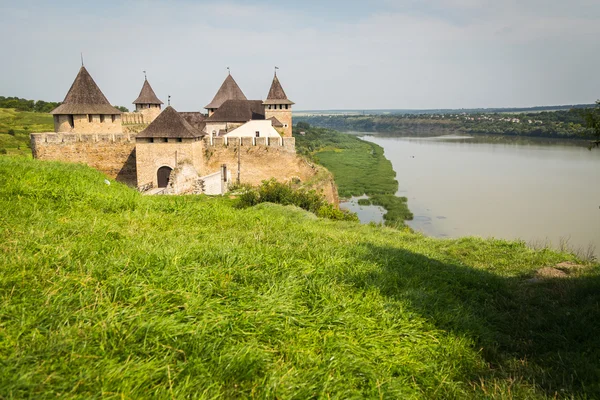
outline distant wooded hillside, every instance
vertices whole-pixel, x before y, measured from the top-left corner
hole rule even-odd
[[[31,100],[22,98],[14,97],[8,97],[0,96],[0,108],[9,108],[14,109],[18,111],[24,111],[44,113],[48,113],[61,104],[61,102],[48,102],[41,100]],[[123,112],[127,112],[129,111],[126,107],[120,106],[114,106],[118,109]]]
[[[418,135],[427,136],[454,133],[503,135],[554,138],[583,138],[590,137],[591,133],[586,127],[584,112],[587,108],[573,108],[569,110],[519,113],[497,112],[488,112],[472,113],[462,112],[430,114],[391,114],[369,115],[301,115],[295,117],[295,121],[304,122],[317,126],[344,131],[377,132],[404,135]]]

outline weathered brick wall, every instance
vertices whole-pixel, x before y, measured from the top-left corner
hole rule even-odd
[[[266,138],[257,138],[256,146],[251,143],[254,138],[242,138],[241,144],[232,138],[226,141],[222,138],[213,138],[212,146],[208,137],[204,139],[204,158],[205,172],[210,173],[217,172],[222,164],[226,164],[228,169],[231,173],[231,178],[234,184],[237,180],[238,160],[238,150],[240,154],[240,182],[258,186],[263,180],[274,178],[279,181],[287,182],[295,178],[304,183],[315,181],[313,188],[321,190],[328,200],[334,204],[338,204],[337,190],[329,173],[321,167],[309,164],[295,153],[295,138],[282,138],[283,145],[277,140],[271,140],[268,146],[264,144]],[[316,180],[317,175],[324,177]]]
[[[119,181],[137,187],[135,156],[136,158],[134,136],[127,134],[87,134],[65,133],[34,133],[30,136],[32,152],[35,159],[83,163],[101,171],[110,177]]]
[[[152,122],[160,114],[162,110],[160,105],[149,105],[136,104],[136,112],[128,113],[124,113],[123,123],[143,123],[148,124]],[[131,120],[135,121],[140,118],[141,115],[142,122],[125,122]],[[125,118],[125,114],[127,114],[127,119]]]
[[[207,174],[203,161],[204,156],[203,151],[203,142],[186,139],[182,142],[178,142],[172,139],[168,139],[171,141],[162,143],[138,142],[136,150],[136,158],[137,178],[139,186],[152,183],[154,187],[158,187],[157,174],[158,169],[163,166],[167,166],[174,170],[181,162],[188,162],[192,164],[200,176]]]
[[[135,142],[135,134],[124,133],[113,134],[36,133],[31,135],[31,143],[34,159],[84,163],[105,173],[110,177],[133,186],[151,185],[157,187],[157,172],[160,167],[167,166],[173,169],[186,162],[192,165],[200,176],[205,176],[219,171],[222,164],[226,164],[232,180],[236,183],[238,160],[238,150],[240,155],[240,182],[256,185],[267,179],[274,178],[280,181],[289,181],[296,178],[305,183],[314,182],[313,188],[322,189],[328,200],[337,204],[337,191],[330,174],[320,167],[311,165],[295,154],[295,138],[270,139],[264,138],[245,138],[241,140],[214,138],[212,146],[208,137],[201,140],[185,139],[181,142],[171,138],[168,142]]]
[[[127,113],[123,113],[122,116],[122,124],[124,125],[137,124],[148,124],[148,123],[143,113],[134,112],[131,112]]]
[[[92,115],[83,114],[79,115],[55,115],[54,118],[55,132],[62,133],[85,133],[89,134],[104,133],[118,133],[122,132],[121,114],[107,115],[90,114]],[[70,120],[72,116],[73,127],[71,127]]]
[[[265,107],[265,118],[268,119],[274,117],[278,119],[285,126],[281,128],[276,129],[283,132],[284,137],[292,137],[292,113],[291,106],[287,109],[268,109],[268,107]]]

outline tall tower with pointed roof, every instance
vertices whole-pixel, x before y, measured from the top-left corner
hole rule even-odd
[[[66,96],[61,105],[54,109],[51,113],[54,117],[55,132],[60,133],[122,133],[121,116],[121,112],[112,106],[95,82],[85,67],[82,66]]]
[[[146,78],[143,84],[142,88],[138,97],[133,103],[136,107],[136,112],[139,112],[144,115],[144,123],[150,123],[160,114],[162,105],[164,104],[156,95],[151,86]]]
[[[267,98],[263,103],[265,110],[265,119],[271,119],[273,122],[273,126],[280,130],[284,137],[292,137],[292,105],[295,103],[288,99],[275,72],[274,78],[268,94]],[[280,129],[277,126],[279,122],[282,126]]]
[[[212,116],[217,109],[227,100],[248,100],[236,82],[229,73],[221,86],[211,102],[203,108],[208,109],[208,117]]]

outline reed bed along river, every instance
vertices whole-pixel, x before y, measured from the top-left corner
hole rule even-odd
[[[585,147],[557,141],[521,141],[503,138],[490,140],[460,136],[448,136],[428,138],[390,137],[369,135],[362,137],[383,147],[387,158],[392,162],[399,184],[398,196],[407,196],[409,209],[414,213],[414,220],[407,223],[415,230],[430,236],[445,237],[477,236],[510,239],[521,239],[536,247],[548,245],[557,248],[567,246],[585,256],[591,254],[600,255],[600,149],[590,151]],[[348,206],[364,220],[378,220],[370,207]]]

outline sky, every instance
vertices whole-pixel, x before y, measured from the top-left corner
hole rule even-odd
[[[211,101],[227,74],[227,66],[248,99],[265,99],[277,65],[278,77],[297,110],[336,109],[415,109],[513,107],[592,103],[600,97],[600,0],[380,0],[358,1],[344,0],[260,1],[126,0],[78,1],[0,0],[0,34],[4,38],[0,66],[0,95],[61,102],[80,68],[82,52],[86,68],[112,104],[130,107],[142,87],[145,72],[158,97],[166,103],[169,94],[173,106],[180,111],[198,111]]]

